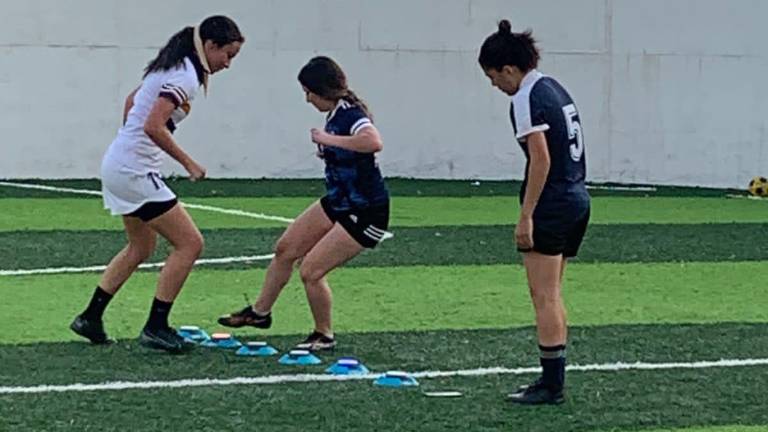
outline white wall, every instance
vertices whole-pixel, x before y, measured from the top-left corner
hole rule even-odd
[[[96,177],[101,155],[119,126],[123,98],[140,80],[142,68],[172,33],[213,13],[225,13],[237,20],[248,41],[231,69],[213,77],[210,96],[195,101],[192,114],[177,133],[178,140],[217,177],[320,177],[323,164],[314,157],[308,130],[323,124],[323,117],[306,104],[295,77],[301,65],[318,52],[336,58],[346,70],[352,87],[370,103],[386,144],[381,159],[384,175],[447,178],[521,178],[523,162],[508,121],[508,98],[491,87],[476,62],[478,48],[500,17],[510,18],[517,29],[532,27],[543,49],[542,71],[560,79],[571,91],[580,108],[585,130],[590,180],[741,187],[752,175],[768,174],[768,91],[762,83],[768,76],[768,26],[762,25],[768,13],[768,2],[760,0],[242,0],[215,3],[209,0],[4,0],[0,14],[0,178],[39,177]],[[178,165],[168,164],[168,171],[182,172]]]

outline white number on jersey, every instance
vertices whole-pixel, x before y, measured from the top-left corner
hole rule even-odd
[[[580,161],[584,152],[584,146],[581,126],[578,117],[578,113],[574,104],[569,104],[562,108],[565,118],[568,130],[569,141],[576,141],[570,144],[570,155],[573,161],[577,162]]]

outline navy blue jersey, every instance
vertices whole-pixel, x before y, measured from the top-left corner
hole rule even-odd
[[[527,185],[530,160],[527,137],[530,133],[543,132],[546,138],[551,164],[546,182],[537,206],[567,201],[572,202],[588,202],[589,198],[585,184],[586,167],[583,137],[578,110],[568,92],[555,80],[533,69],[524,78],[517,93],[512,97],[510,115],[517,139],[526,157],[526,170],[520,198],[522,203]]]
[[[362,153],[331,146],[319,146],[326,164],[325,173],[325,179],[329,203],[334,210],[342,211],[356,209],[362,209],[388,204],[389,194],[384,182],[373,153]],[[325,128],[326,132],[340,136],[353,136],[364,128],[372,125],[371,121],[362,109],[341,99],[336,107],[328,116]]]

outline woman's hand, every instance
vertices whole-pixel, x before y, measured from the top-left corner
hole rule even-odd
[[[324,145],[330,145],[330,140],[328,139],[333,136],[323,130],[316,128],[312,128],[310,132],[311,132],[311,138],[312,142],[317,144]]]
[[[528,250],[532,249],[534,245],[533,240],[533,221],[531,216],[521,216],[515,230],[515,239],[518,249],[523,250]]]
[[[194,161],[190,161],[185,168],[188,172],[190,181],[196,181],[205,178],[206,174],[206,169],[201,165]]]

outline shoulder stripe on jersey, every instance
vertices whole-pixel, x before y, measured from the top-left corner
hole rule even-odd
[[[171,102],[177,108],[182,104],[179,100],[179,98],[178,94],[171,91],[161,91],[157,97],[161,97],[165,98]]]
[[[532,120],[531,105],[530,100],[531,91],[535,85],[544,75],[534,69],[527,74],[524,78],[517,93],[512,98],[513,102],[516,130],[516,138],[521,139],[530,134],[536,132],[542,132],[549,129],[549,124],[532,125]]]
[[[186,102],[188,98],[186,93],[181,87],[171,84],[164,84],[160,87],[167,92],[171,92],[171,93],[175,94],[178,100],[179,104]]]
[[[366,127],[372,126],[372,123],[368,117],[363,117],[358,120],[354,123],[350,129],[351,136],[352,135],[356,135],[358,132]]]

